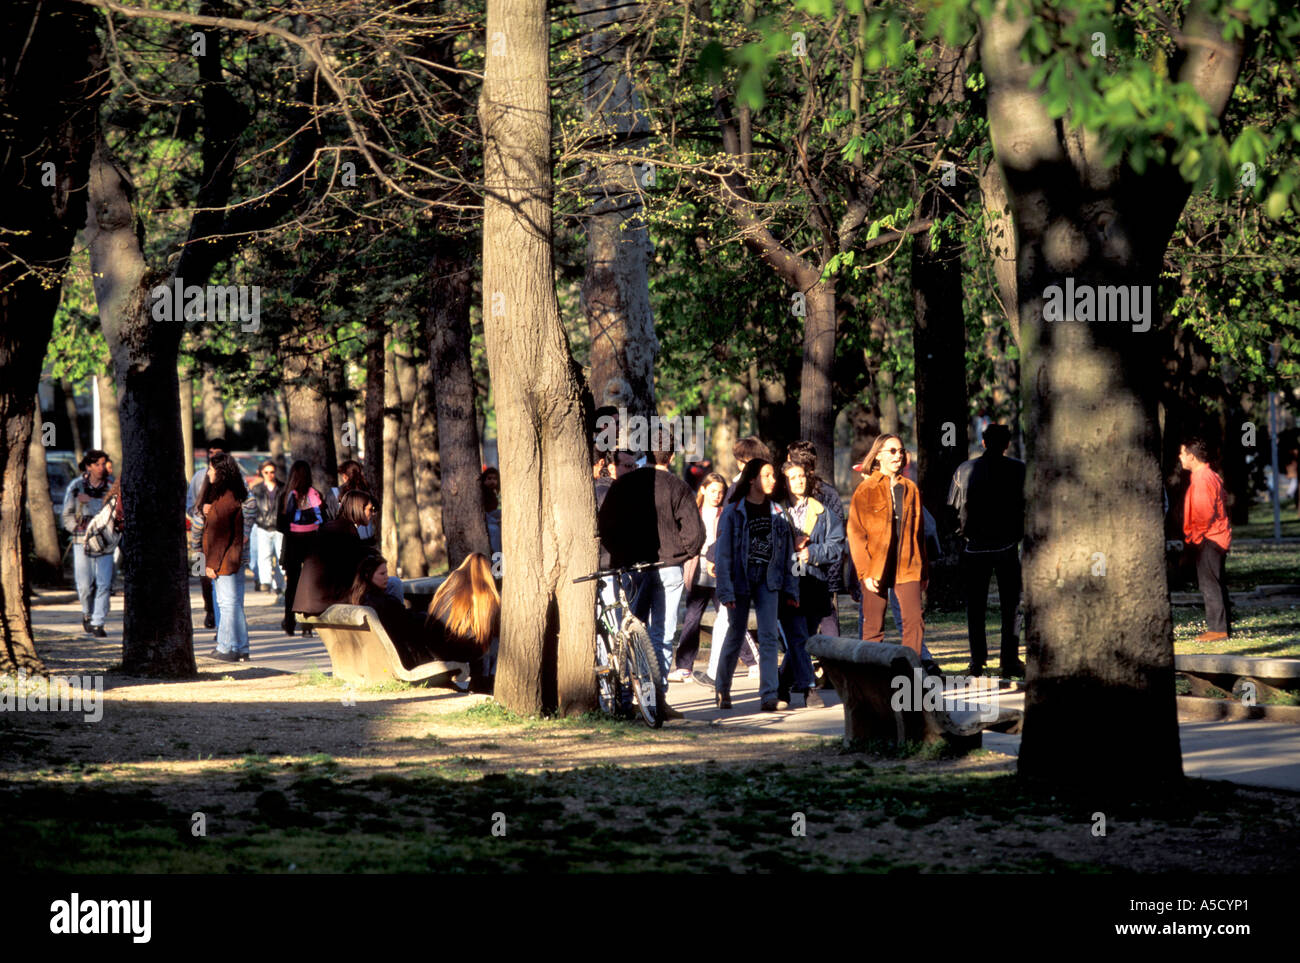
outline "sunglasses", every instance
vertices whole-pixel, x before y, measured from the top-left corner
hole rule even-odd
[[[882,450],[882,454],[893,455],[897,455],[902,453],[904,449],[898,448],[887,448]]]

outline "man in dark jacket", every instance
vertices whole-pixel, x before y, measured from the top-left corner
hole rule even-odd
[[[965,545],[961,558],[965,584],[971,664],[967,674],[982,676],[987,659],[985,619],[990,578],[996,573],[1001,609],[1001,677],[1023,676],[1025,669],[1018,656],[1019,644],[1016,617],[1021,591],[1019,542],[1023,536],[1025,463],[1005,456],[1011,433],[1005,425],[989,424],[983,433],[984,454],[961,464],[953,475],[948,502],[957,512]]]
[[[644,621],[660,659],[660,672],[666,687],[672,660],[674,637],[677,626],[677,611],[683,591],[683,566],[687,560],[699,554],[705,540],[705,530],[690,487],[669,469],[674,456],[672,437],[664,432],[653,444],[652,465],[620,476],[608,490],[598,516],[598,527],[603,546],[609,551],[611,564],[616,567],[644,563],[659,563],[660,567],[643,571],[633,606],[634,613]]]

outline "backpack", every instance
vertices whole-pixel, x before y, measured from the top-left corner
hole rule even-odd
[[[84,535],[84,551],[87,556],[101,556],[110,554],[115,550],[121,538],[121,532],[117,525],[116,508],[117,495],[110,495],[87,525]]]

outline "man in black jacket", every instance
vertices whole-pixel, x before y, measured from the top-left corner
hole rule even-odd
[[[996,573],[1001,610],[1001,677],[1024,676],[1024,666],[1018,656],[1019,642],[1015,618],[1022,590],[1018,543],[1023,538],[1025,463],[1005,456],[1011,433],[1005,425],[989,424],[983,433],[984,454],[961,464],[953,475],[948,502],[957,512],[965,545],[961,559],[964,573],[971,661],[968,675],[982,676],[987,658],[985,619],[990,578]]]
[[[665,684],[673,661],[673,645],[677,624],[677,612],[683,591],[683,566],[688,559],[699,554],[705,539],[704,527],[690,487],[669,469],[674,456],[672,438],[665,433],[652,442],[652,465],[621,475],[608,490],[597,519],[602,544],[609,552],[611,564],[616,567],[649,562],[661,565],[642,573],[632,611],[645,622],[660,661],[660,672]]]

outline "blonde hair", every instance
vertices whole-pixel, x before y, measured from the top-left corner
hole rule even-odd
[[[435,594],[429,607],[426,624],[441,623],[445,636],[475,645],[481,651],[486,651],[499,630],[500,597],[493,578],[490,560],[480,553],[470,553],[458,568],[451,572]]]

